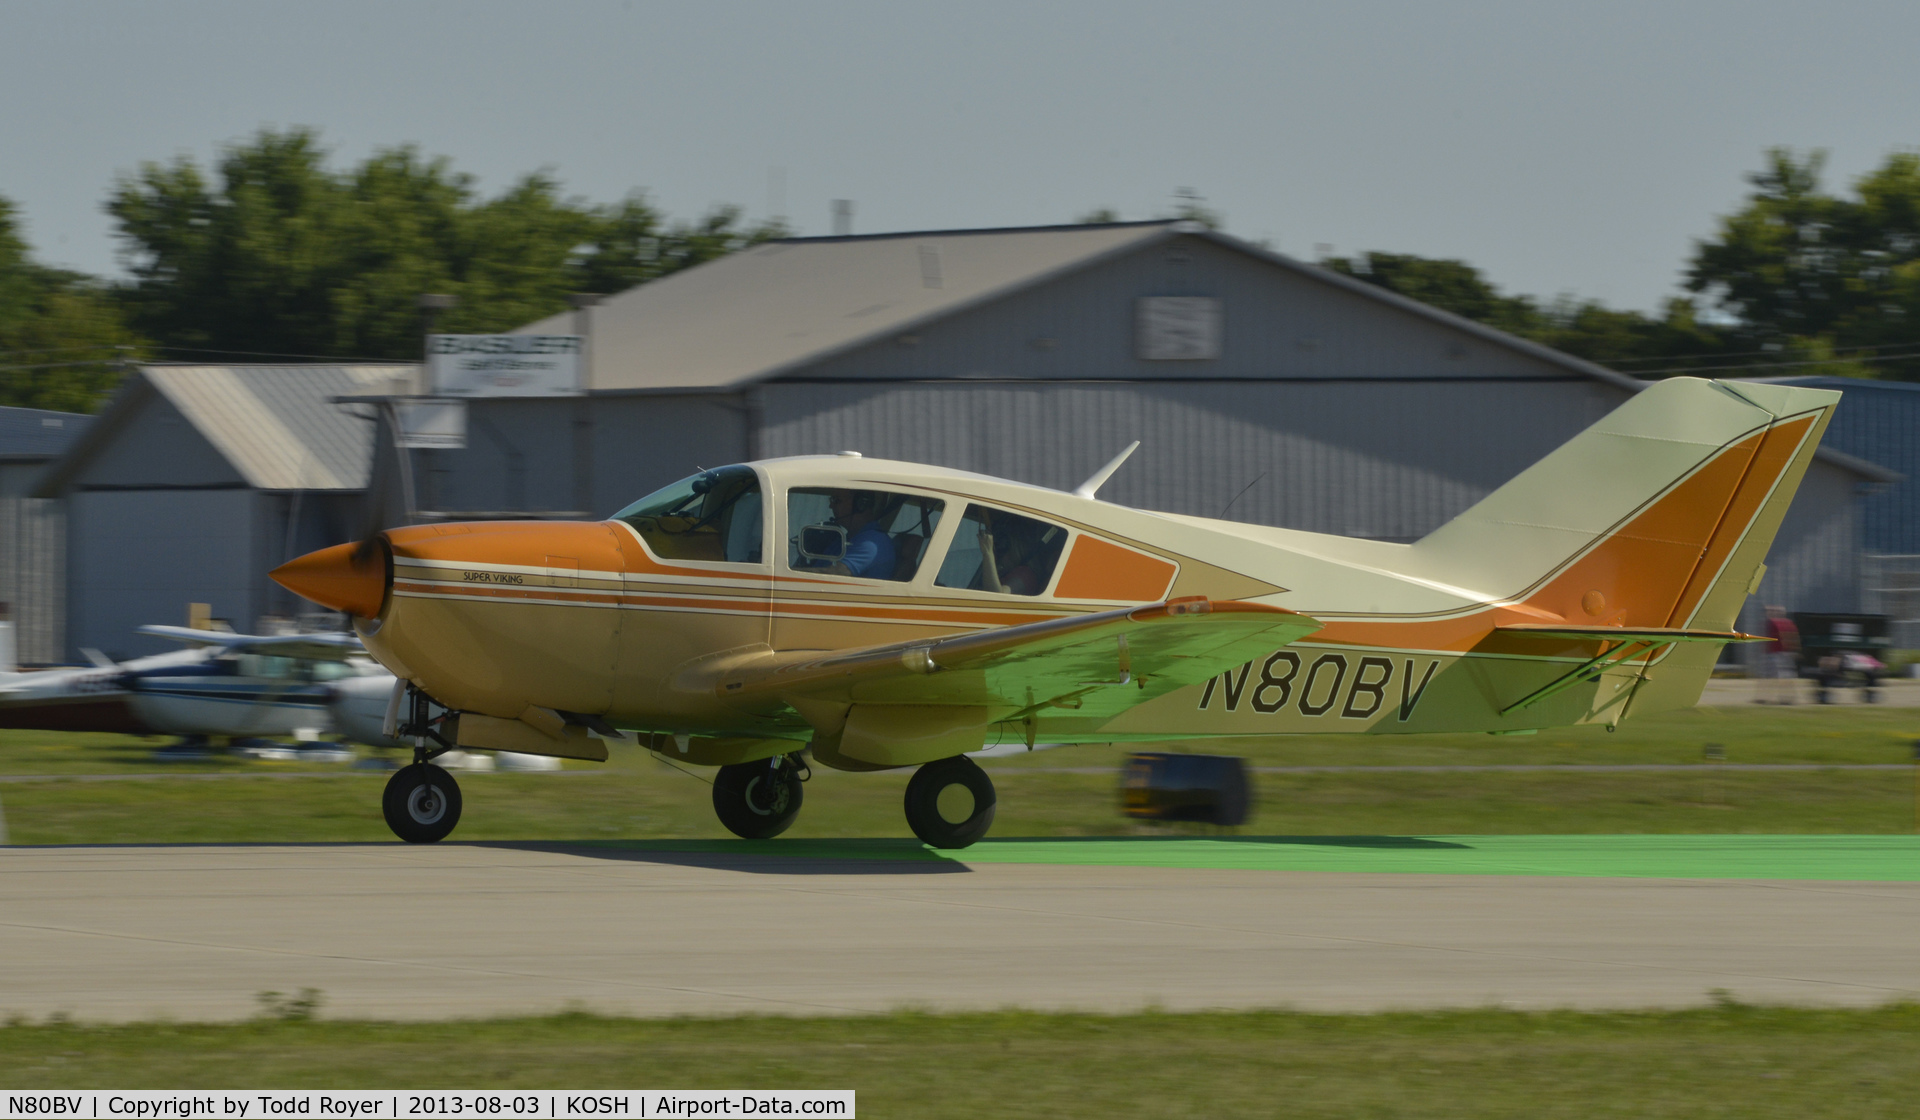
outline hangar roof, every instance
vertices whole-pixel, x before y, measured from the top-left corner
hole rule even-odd
[[[770,241],[613,295],[593,309],[593,346],[603,355],[619,359],[594,361],[594,390],[725,389],[769,378],[1140,248],[1183,236],[1198,237],[1314,281],[1424,318],[1578,374],[1636,392],[1642,385],[1629,377],[1315,265],[1300,262],[1190,222],[1164,220],[1147,222],[913,232]],[[572,313],[563,313],[520,327],[516,333],[573,333]]]
[[[88,415],[28,408],[0,407],[0,461],[27,462],[53,459],[79,436],[94,418]]]
[[[157,397],[169,403],[253,488],[264,490],[362,490],[367,484],[371,456],[372,426],[333,398],[375,392],[416,374],[416,365],[272,365],[252,366],[142,365],[83,437],[46,471],[35,488],[40,496],[56,496],[110,440],[137,418],[143,404]]]

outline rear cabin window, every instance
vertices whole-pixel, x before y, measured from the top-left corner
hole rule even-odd
[[[881,490],[799,488],[788,492],[788,566],[795,571],[822,571],[890,582],[906,582],[914,579],[945,504],[941,500]]]
[[[936,579],[937,586],[1030,596],[1042,593],[1051,581],[1068,536],[1067,529],[1043,521],[975,504],[968,507]]]
[[[750,467],[733,466],[707,471],[667,486],[617,512],[613,517],[632,526],[654,554],[664,559],[755,564],[762,562],[763,504],[758,477]]]

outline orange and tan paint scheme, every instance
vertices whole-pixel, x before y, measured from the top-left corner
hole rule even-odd
[[[1072,494],[959,471],[845,455],[779,459],[703,472],[597,523],[499,522],[403,527],[293,560],[272,576],[306,598],[350,614],[371,653],[403,680],[393,707],[425,774],[432,751],[453,746],[605,759],[605,740],[628,737],[672,759],[724,768],[714,796],[723,820],[743,835],[771,835],[806,762],[852,770],[922,767],[909,791],[909,822],[929,842],[968,843],[991,822],[992,787],[964,755],[991,743],[1101,742],[1300,733],[1513,732],[1621,719],[1695,704],[1747,595],[1840,394],[1778,385],[1672,379],[1652,386],[1419,542],[1390,543],[1138,510]]]

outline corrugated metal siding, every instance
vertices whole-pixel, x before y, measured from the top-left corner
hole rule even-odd
[[[1750,596],[1740,616],[1740,628],[1750,633],[1765,633],[1764,604],[1777,603],[1795,611],[1854,612],[1862,609],[1862,556],[1856,487],[1857,475],[1817,460],[1809,468],[1765,562],[1768,567],[1758,594]]]
[[[482,399],[469,402],[467,448],[415,453],[414,465],[421,509],[563,511],[580,508],[575,473],[576,405],[575,399]],[[591,464],[586,507],[596,515],[606,515],[637,498],[700,469],[750,459],[747,407],[741,396],[730,394],[592,396],[584,402],[591,418]]]
[[[769,385],[765,390],[764,456],[858,450],[865,454],[954,467],[1070,490],[1134,438],[1143,447],[1103,489],[1102,496],[1130,506],[1339,534],[1398,540],[1415,539],[1458,513],[1616,406],[1623,395],[1593,382],[1451,383],[1269,382],[1250,384],[1020,384]]]
[[[791,377],[827,379],[1100,379],[1449,378],[1544,377],[1592,381],[1562,366],[1423,317],[1192,236],[1125,254],[1084,270],[810,365]],[[1211,296],[1223,301],[1224,335],[1222,356],[1212,360],[1150,361],[1135,357],[1135,300],[1147,296]]]
[[[65,602],[65,521],[63,503],[50,499],[0,498],[0,602],[7,603],[14,627],[17,659],[24,665],[56,663],[63,659]]]
[[[1920,554],[1920,385],[1865,381],[1860,379],[1826,377],[1786,379],[1785,383],[1840,390],[1844,395],[1822,444],[1906,475],[1903,481],[1876,488],[1861,500],[1861,540],[1867,553]]]

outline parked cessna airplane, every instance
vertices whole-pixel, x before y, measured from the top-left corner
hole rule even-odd
[[[118,663],[95,653],[92,667],[0,673],[0,727],[196,736],[264,737],[325,730],[335,725],[361,691],[371,688],[382,694],[392,689],[392,676],[367,662],[359,638],[350,633],[259,636],[184,627],[145,626],[141,632],[186,643],[194,648]]]
[[[961,848],[985,834],[995,813],[993,785],[965,754],[993,741],[1099,742],[1296,733],[1532,732],[1694,705],[1731,628],[1840,395],[1775,385],[1675,379],[1655,384],[1448,523],[1407,545],[1129,509],[1094,498],[1119,458],[1072,493],[856,454],[786,458],[708,470],[641,499],[604,522],[486,522],[397,528],[307,555],[276,569],[274,579],[315,602],[349,613],[372,654],[408,683],[395,689],[386,727],[415,743],[415,763],[394,775],[383,802],[389,824],[403,840],[434,841],[450,833],[461,811],[458,786],[430,759],[453,747],[603,759],[622,727],[661,755],[720,768],[712,790],[718,817],[741,837],[773,837],[795,819],[810,761],[848,771],[919,767],[906,788],[906,821],[930,845]]]

